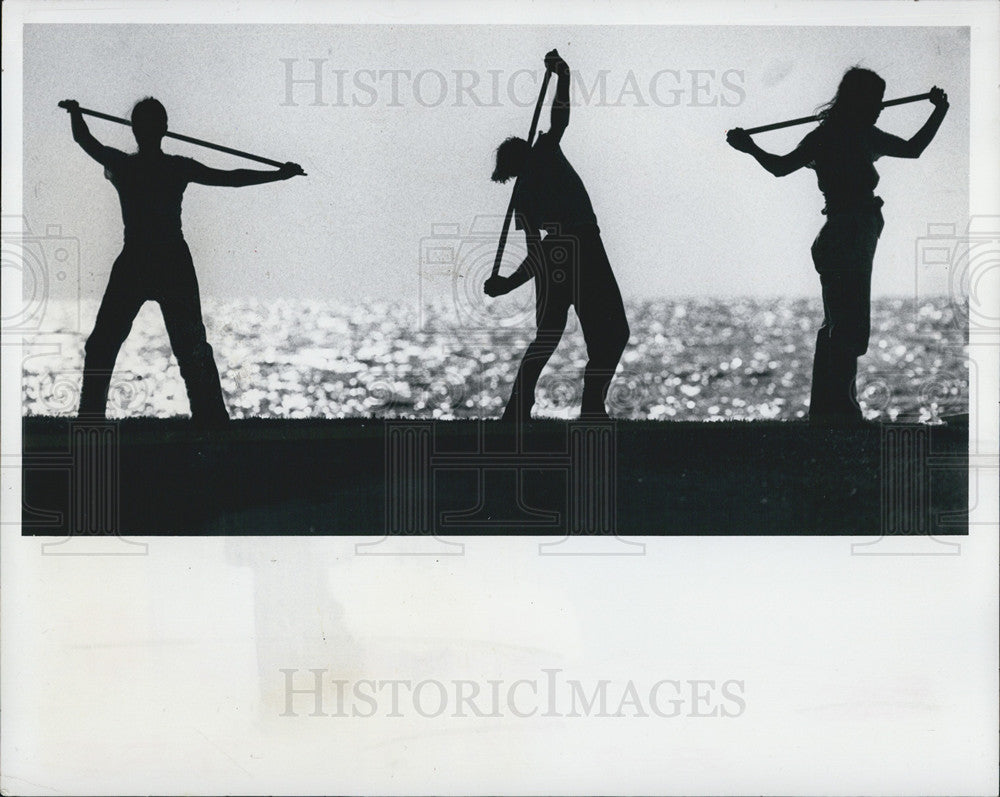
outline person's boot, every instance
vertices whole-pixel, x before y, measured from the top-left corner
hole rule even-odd
[[[611,420],[605,405],[606,395],[610,386],[610,378],[602,374],[585,375],[580,420],[602,422]]]
[[[225,428],[230,422],[229,414],[224,413],[201,413],[192,415],[191,422],[194,427],[200,430]]]
[[[110,375],[106,376],[102,374],[84,373],[81,395],[78,411],[79,420],[100,421],[106,419],[106,410],[110,381]]]
[[[508,402],[500,419],[502,423],[525,423],[531,421],[531,411],[533,404],[524,401],[513,395]]]

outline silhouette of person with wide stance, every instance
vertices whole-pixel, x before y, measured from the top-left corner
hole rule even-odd
[[[825,318],[817,336],[813,369],[809,421],[821,425],[864,425],[856,391],[857,359],[867,352],[870,333],[870,288],[874,252],[883,227],[882,199],[873,194],[880,178],[873,165],[880,156],[918,158],[935,135],[949,107],[946,93],[934,86],[929,95],[934,109],[921,129],[907,141],[875,127],[883,101],[885,81],[873,71],[854,66],[845,73],[833,99],[820,111],[821,123],[784,157],[763,151],[741,127],[728,132],[727,141],[733,148],[751,154],[766,170],[779,178],[806,166],[814,168],[825,203],[826,221],[810,249],[821,283]]]
[[[204,427],[228,422],[217,369],[203,324],[198,285],[192,259],[181,229],[181,198],[188,183],[237,187],[287,179],[303,172],[297,164],[289,163],[274,171],[240,169],[228,171],[210,168],[190,158],[170,155],[161,151],[161,141],[167,130],[167,115],[162,103],[148,97],[135,104],[130,117],[139,152],[131,154],[103,145],[90,133],[77,102],[69,99],[58,104],[70,112],[74,140],[104,168],[104,173],[118,191],[124,226],[124,246],[113,266],[93,331],[85,344],[85,361],[79,413],[80,417],[104,418],[113,366],[139,309],[148,299],[160,303],[168,336],[186,386],[193,422]]]
[[[484,291],[492,297],[504,294],[535,278],[537,335],[524,353],[502,421],[529,420],[539,374],[556,348],[565,329],[569,307],[574,306],[582,328],[589,358],[585,369],[581,418],[601,420],[609,418],[605,405],[610,383],[630,335],[620,291],[606,254],[591,201],[583,183],[562,152],[560,142],[570,119],[569,67],[554,49],[545,56],[545,66],[558,76],[549,132],[541,134],[533,147],[522,138],[507,138],[497,150],[493,181],[503,183],[512,177],[517,177],[513,192],[516,226],[524,231],[529,255],[509,277],[494,276],[485,282]]]

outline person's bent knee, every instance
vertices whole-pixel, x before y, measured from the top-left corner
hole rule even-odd
[[[619,357],[624,351],[628,344],[630,337],[630,329],[627,322],[623,322],[616,330],[611,343],[613,349]]]
[[[85,354],[88,356],[107,354],[121,346],[123,340],[112,335],[95,330],[87,339],[84,345]]]
[[[206,340],[201,340],[194,345],[193,350],[193,354],[195,358],[200,360],[213,358],[214,354],[212,347]]]
[[[557,334],[538,333],[529,345],[528,350],[534,353],[541,352],[547,352],[551,353],[555,351],[561,339],[561,333]]]
[[[175,350],[175,354],[182,369],[190,366],[201,367],[206,363],[214,360],[214,353],[210,344],[206,341],[201,341],[179,350]]]
[[[868,349],[870,336],[866,331],[858,330],[845,330],[835,325],[832,327],[830,335],[831,343],[837,348],[855,355],[859,357],[864,355]]]

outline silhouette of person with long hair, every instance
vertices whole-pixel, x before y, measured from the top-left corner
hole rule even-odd
[[[562,152],[560,142],[570,119],[569,67],[554,49],[545,56],[545,66],[557,75],[557,88],[551,111],[550,129],[531,146],[523,139],[510,137],[498,147],[492,181],[503,183],[516,176],[513,197],[517,229],[525,231],[528,255],[510,277],[493,276],[484,283],[484,292],[493,297],[506,293],[535,278],[537,335],[524,353],[502,421],[529,420],[538,378],[564,332],[570,306],[574,306],[582,328],[589,358],[585,369],[581,417],[589,419],[608,419],[605,400],[616,368],[630,335],[620,291],[604,248],[594,211],[584,184]]]
[[[274,171],[240,169],[227,171],[210,168],[193,159],[163,153],[160,142],[167,131],[167,115],[162,103],[151,97],[137,102],[131,113],[132,128],[139,150],[132,155],[102,144],[91,134],[76,101],[69,99],[58,104],[70,113],[74,140],[98,163],[119,194],[124,228],[124,247],[114,263],[93,330],[85,345],[85,360],[79,412],[80,417],[104,418],[113,367],[140,307],[148,300],[159,302],[168,336],[187,389],[193,422],[206,427],[228,422],[217,369],[203,324],[198,285],[191,255],[181,230],[181,198],[188,183],[240,187],[287,179],[303,172],[297,164],[289,163]]]
[[[908,141],[877,128],[886,82],[873,71],[854,66],[844,74],[834,97],[820,112],[820,124],[789,154],[781,156],[763,151],[741,127],[727,132],[727,142],[736,149],[750,154],[771,174],[781,177],[807,166],[814,169],[824,198],[826,221],[810,249],[821,283],[825,319],[818,333],[814,360],[809,415],[810,422],[822,425],[864,425],[856,391],[857,359],[867,352],[870,333],[870,294],[873,257],[883,226],[882,199],[873,194],[880,178],[873,164],[880,157],[918,158],[933,139],[949,107],[946,92],[933,86],[929,99],[935,107],[926,122]]]

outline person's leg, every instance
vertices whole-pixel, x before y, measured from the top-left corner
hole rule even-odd
[[[824,315],[822,324],[817,334],[812,373],[809,412],[809,421],[816,423],[827,421],[833,413],[834,393],[832,382],[832,352],[830,335],[836,313],[838,291],[836,254],[839,248],[831,243],[836,236],[836,223],[834,219],[828,219],[813,242],[811,252],[814,265],[820,277]]]
[[[630,332],[620,291],[599,234],[581,236],[580,242],[580,264],[576,308],[588,351],[588,362],[585,369],[581,417],[608,418],[605,402],[617,365],[628,342]]]
[[[848,214],[829,219],[813,247],[813,256],[822,281],[825,319],[817,340],[816,358],[814,364],[810,419],[816,422],[860,422],[863,416],[857,399],[856,381],[857,359],[867,351],[870,329],[870,297],[871,267],[878,238],[882,228],[882,214],[877,210],[868,214]]]
[[[121,347],[130,332],[132,323],[145,298],[136,282],[133,265],[123,252],[116,260],[98,312],[94,328],[85,345],[85,355],[79,412],[79,417],[101,418],[105,417],[108,394],[114,365]]]
[[[852,380],[850,357],[845,355],[845,342],[850,321],[851,281],[843,271],[831,271],[821,275],[824,315],[824,322],[818,334],[814,362],[809,418],[814,422],[848,421],[860,418],[860,409],[850,401]]]
[[[535,400],[535,389],[542,370],[557,347],[566,326],[569,302],[560,290],[543,282],[545,276],[538,276],[536,280],[536,336],[523,355],[508,402],[501,418],[504,422],[529,421]]]
[[[869,346],[871,330],[871,285],[872,271],[870,267],[864,271],[858,274],[858,286],[855,294],[856,302],[856,329],[857,335],[854,341],[854,356],[853,369],[850,378],[850,399],[853,405],[860,407],[857,394],[856,378],[858,367],[858,359],[866,354]],[[874,250],[871,257],[873,261]]]
[[[862,414],[856,399],[855,383],[858,353],[855,342],[857,338],[856,296],[857,282],[855,275],[843,275],[838,285],[837,300],[834,311],[834,320],[829,333],[830,358],[829,362],[830,398],[830,410],[833,415],[848,421],[861,420]]]
[[[831,331],[832,360],[831,365],[837,401],[837,410],[853,419],[862,419],[862,413],[857,398],[856,379],[858,358],[866,354],[870,333],[870,293],[871,271],[860,271],[844,275],[838,322]]]
[[[817,421],[820,417],[831,414],[831,397],[833,393],[831,385],[831,358],[829,328],[825,320],[823,325],[817,333],[814,359],[813,363],[809,410],[809,418]]]
[[[206,426],[224,424],[229,418],[223,399],[219,377],[212,348],[208,343],[202,317],[199,292],[193,266],[187,246],[178,246],[171,266],[176,280],[158,298],[170,342],[186,386],[193,422]]]

